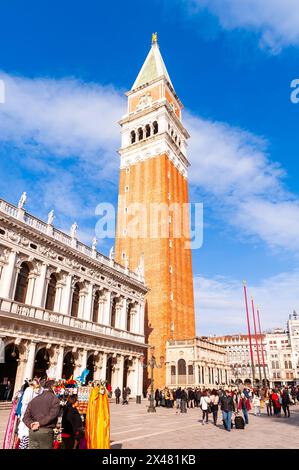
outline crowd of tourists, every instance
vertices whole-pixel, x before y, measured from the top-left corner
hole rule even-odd
[[[261,416],[261,410],[265,409],[267,416],[281,417],[283,412],[286,418],[290,418],[290,406],[299,403],[299,387],[285,387],[269,389],[264,387],[251,388],[244,386],[235,389],[229,388],[220,389],[190,388],[173,388],[156,389],[154,396],[156,407],[163,407],[175,410],[175,413],[187,413],[187,409],[200,408],[202,412],[201,419],[202,425],[209,424],[209,414],[215,427],[217,425],[219,416],[219,410],[222,414],[222,422],[225,429],[230,432],[233,424],[238,428],[243,428],[249,424],[249,412],[251,409],[255,416]],[[231,421],[234,415],[234,423]]]

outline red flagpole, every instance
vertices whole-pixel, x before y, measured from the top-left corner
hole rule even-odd
[[[263,343],[262,336],[260,320],[260,316],[259,307],[257,307],[257,313],[259,329],[259,332],[261,344],[262,359],[262,363],[264,372],[264,378],[266,381],[266,367],[264,353]]]
[[[255,372],[254,359],[253,355],[252,342],[250,326],[249,313],[247,296],[246,283],[247,282],[243,281],[244,292],[245,300],[246,311],[247,323],[249,340],[250,352],[252,369],[253,383],[254,386],[255,378]]]
[[[255,314],[253,297],[251,297],[252,308],[252,312],[254,325],[254,331],[256,346],[257,355],[259,371],[260,382],[262,381],[261,370],[260,358],[259,351],[259,347],[257,335],[256,324]]]

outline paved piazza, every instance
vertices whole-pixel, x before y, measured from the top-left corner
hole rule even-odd
[[[149,414],[146,407],[148,402],[143,401],[141,405],[131,403],[127,406],[117,405],[111,402],[111,449],[173,449],[177,448],[186,449],[208,449],[212,448],[246,449],[254,448],[269,449],[299,449],[299,405],[291,407],[291,418],[268,418],[265,413],[260,417],[250,416],[250,423],[245,430],[233,430],[229,433],[223,430],[219,413],[219,423],[216,429],[211,422],[211,416],[209,425],[203,425],[198,421],[201,416],[201,409],[191,409],[185,414],[176,415],[173,409],[158,408],[156,414]],[[2,443],[5,425],[8,415],[8,411],[0,411],[0,438]]]

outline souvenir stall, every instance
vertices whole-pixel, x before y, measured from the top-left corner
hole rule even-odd
[[[83,427],[85,430],[85,437],[80,440],[80,449],[110,449],[110,416],[108,394],[104,381],[93,381],[85,385],[85,379],[89,370],[85,370],[80,377],[73,379],[72,376],[69,380],[61,379],[57,380],[55,385],[54,392],[59,399],[61,404],[61,417],[69,396],[76,395],[77,401],[74,406],[78,411],[81,416]],[[17,414],[16,412],[20,396],[14,400],[7,427],[3,444],[3,449],[16,448],[15,443],[15,439],[17,424]],[[61,418],[59,418],[56,428],[54,430],[54,438],[53,449],[62,449],[62,435]]]

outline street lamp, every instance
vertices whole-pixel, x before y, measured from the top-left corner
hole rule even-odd
[[[154,368],[161,368],[164,364],[164,357],[160,355],[160,364],[157,364],[154,354],[155,347],[151,347],[150,349],[150,353],[151,355],[149,359],[145,364],[144,361],[144,356],[140,358],[142,365],[143,368],[147,368],[150,367],[151,388],[150,395],[150,405],[148,408],[148,412],[156,412],[156,410],[154,402],[154,379],[153,375]]]

